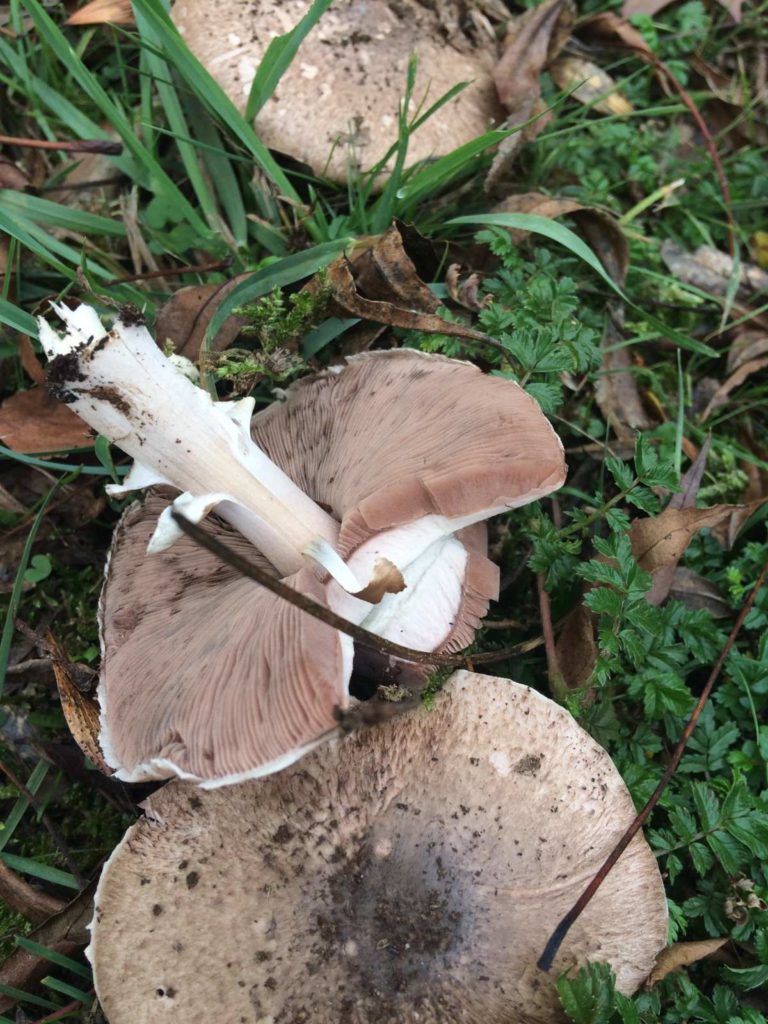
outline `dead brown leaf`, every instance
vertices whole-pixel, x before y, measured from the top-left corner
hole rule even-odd
[[[161,348],[170,341],[176,353],[197,362],[208,325],[222,301],[247,275],[240,275],[222,284],[194,285],[178,289],[157,313],[155,336]],[[213,342],[213,351],[220,351],[230,347],[241,331],[244,323],[240,317],[230,316],[225,321]]]
[[[65,25],[78,26],[109,23],[113,24],[132,25],[135,21],[130,0],[91,0],[80,8],[65,21]]]
[[[648,58],[652,58],[653,54],[647,42],[641,33],[624,18],[620,17],[613,10],[594,15],[579,23],[579,34],[595,37],[604,44],[617,44],[634,51],[639,55]]]
[[[721,384],[711,397],[706,407],[701,414],[700,422],[705,422],[712,413],[726,404],[731,393],[739,387],[753,374],[768,367],[768,355],[761,358],[754,358],[744,363]]]
[[[87,425],[68,407],[50,396],[44,387],[34,386],[27,390],[18,392],[5,400],[0,407],[0,441],[14,450],[25,453],[40,453],[60,451],[72,448],[93,446],[94,437]]]
[[[706,579],[694,571],[678,565],[674,572],[668,595],[668,597],[680,601],[690,609],[695,610],[703,609],[709,612],[713,618],[727,618],[731,613],[730,605],[717,588]]]
[[[406,250],[406,242],[400,225],[394,223],[370,246],[351,258],[350,263],[357,291],[366,298],[390,302],[409,309],[433,314],[440,305],[439,301],[419,275],[414,261]]]
[[[93,917],[96,884],[94,880],[76,898],[30,933],[28,938],[64,956],[72,956],[89,942],[88,926]],[[0,967],[0,984],[25,991],[38,983],[50,970],[50,961],[25,949],[17,948]],[[5,994],[0,994],[0,1012],[4,1012],[16,1004],[18,1000]]]
[[[575,18],[575,9],[571,0],[546,0],[541,4],[511,21],[504,44],[503,53],[494,70],[494,79],[499,98],[507,113],[505,127],[512,128],[522,124],[541,111],[540,75],[550,61],[554,60],[569,37]],[[496,194],[502,186],[518,149],[523,142],[536,136],[546,123],[542,117],[525,129],[510,136],[501,143],[485,182],[485,187],[489,194]]]
[[[659,605],[668,595],[673,580],[675,568],[695,535],[704,528],[714,529],[730,522],[733,516],[742,514],[747,506],[719,504],[708,508],[666,508],[657,516],[633,520],[631,524],[629,534],[635,559],[644,570],[652,575],[653,585],[646,599],[653,605]]]
[[[22,191],[26,190],[30,186],[30,181],[27,173],[9,158],[0,153],[0,188]]]
[[[730,940],[725,938],[676,943],[664,949],[659,955],[655,965],[645,984],[649,988],[657,984],[674,971],[679,970],[715,953],[719,950]]]
[[[573,56],[560,56],[549,66],[549,72],[554,82],[560,89],[570,92],[573,98],[601,113],[609,115],[627,115],[633,111],[633,106],[619,90],[615,81],[601,68],[593,62]]]
[[[105,775],[112,775],[113,771],[105,762],[99,742],[100,724],[98,703],[90,693],[83,689],[76,666],[69,661],[64,650],[50,633],[46,637],[46,645],[50,653],[63,713],[72,737],[89,760]]]
[[[34,887],[0,860],[0,899],[15,912],[20,914],[34,924],[40,924],[54,914],[60,912],[65,905],[62,901],[41,890]]]
[[[744,526],[754,513],[768,501],[768,496],[763,496],[757,500],[742,504],[727,506],[730,510],[728,515],[712,528],[711,533],[715,540],[726,550],[732,549],[739,534]]]
[[[587,685],[591,678],[597,661],[598,651],[596,636],[596,616],[580,601],[565,618],[555,646],[558,664],[563,681],[569,689],[579,689]]]
[[[727,293],[734,270],[734,262],[731,256],[711,246],[703,245],[698,247],[694,253],[688,253],[671,240],[666,239],[661,248],[661,256],[669,270],[680,280],[705,292],[720,295]],[[740,285],[739,293],[748,294],[753,291],[764,291],[768,289],[768,273],[755,264],[742,263],[738,269]]]
[[[729,348],[726,367],[728,374],[732,373],[746,363],[760,358],[768,354],[768,333],[764,330],[746,329],[737,334]]]
[[[462,324],[450,322],[435,314],[398,306],[391,302],[368,299],[358,292],[350,261],[345,257],[340,257],[325,269],[325,280],[330,287],[334,303],[342,313],[390,326],[482,341],[488,341],[487,335]]]
[[[670,4],[674,0],[624,0],[621,13],[626,19],[636,14],[643,14],[652,16]],[[741,22],[741,8],[743,0],[716,0],[731,15],[735,22]]]

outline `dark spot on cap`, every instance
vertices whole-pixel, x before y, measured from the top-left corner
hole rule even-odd
[[[193,888],[198,884],[200,876],[198,872],[192,871],[187,874],[186,878],[186,882],[187,888],[191,890]]]

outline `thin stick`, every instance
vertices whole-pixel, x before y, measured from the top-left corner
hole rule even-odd
[[[240,555],[172,508],[171,515],[179,528],[196,543],[245,576],[253,580],[291,604],[368,647],[406,661],[433,666],[467,666],[498,661],[510,656],[528,651],[540,645],[542,641],[538,638],[492,652],[468,655],[454,655],[420,651],[392,642],[340,616],[322,604],[292,588]]]
[[[645,823],[674,775],[691,736],[717,679],[759,591],[764,584],[768,570],[768,563],[766,563],[738,616],[733,628],[712,670],[706,684],[684,729],[668,765],[651,797],[611,852],[580,897],[554,929],[536,965],[542,970],[549,971],[567,933],[589,903],[608,874]]]
[[[179,276],[187,274],[219,271],[229,268],[232,263],[231,257],[216,262],[150,271],[111,279],[106,282],[107,287],[123,283],[161,278],[167,276]]]
[[[109,140],[98,139],[69,141],[57,140],[45,140],[16,137],[0,134],[0,144],[14,145],[21,147],[70,152],[96,153],[113,156],[121,155],[123,149],[122,143]]]
[[[543,574],[537,574],[537,587],[540,611],[550,686],[553,695],[559,703],[563,703],[568,691],[561,669],[554,634],[549,596],[545,586],[545,578]]]

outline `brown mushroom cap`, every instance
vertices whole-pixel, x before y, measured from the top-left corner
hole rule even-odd
[[[168,551],[145,557],[147,543],[166,500],[156,495],[127,514],[117,530],[102,601],[103,662],[99,693],[102,710],[102,744],[107,761],[126,782],[177,775],[220,784],[267,773],[294,761],[335,726],[334,709],[347,707],[352,641],[243,578],[185,537]],[[341,522],[340,546],[343,557],[370,546],[372,562],[386,533],[442,518],[455,522],[487,515],[495,508],[520,504],[560,485],[565,472],[561,443],[534,401],[512,382],[483,375],[474,365],[410,350],[371,353],[292,389],[286,403],[276,403],[253,420],[253,439],[312,499],[324,503]],[[486,557],[485,525],[474,523],[449,540],[452,560],[439,551],[428,574],[430,587],[405,590],[406,612],[381,633],[420,650],[457,651],[468,645],[498,588],[498,569]],[[406,664],[365,653],[363,670],[386,681],[409,682],[415,677]],[[227,526],[212,519],[206,527],[248,557],[259,557],[255,548]],[[294,587],[321,601],[328,602],[328,591],[307,568],[292,577]]]
[[[667,909],[657,863],[642,836],[636,837],[567,937],[549,975],[534,966],[547,938],[635,815],[631,797],[607,754],[558,705],[520,684],[461,672],[454,676],[433,705],[315,750],[298,765],[269,778],[207,793],[174,781],[147,801],[147,818],[132,827],[107,864],[98,887],[90,953],[97,992],[111,1024],[148,1024],[162,1017],[194,1024],[215,1020],[246,1023],[423,1024],[551,1024],[562,1019],[554,986],[557,975],[571,965],[599,959],[612,964],[620,992],[631,993],[648,973],[666,938]]]
[[[317,502],[329,507],[341,523],[338,552],[346,559],[375,534],[405,526],[423,517],[440,516],[459,524],[526,504],[560,487],[567,476],[562,444],[536,402],[511,380],[485,375],[474,364],[408,349],[394,349],[350,357],[344,369],[329,371],[292,387],[286,409],[275,403],[253,419],[253,438],[280,466],[288,466],[291,452],[310,443],[314,457],[303,459],[293,480]]]
[[[337,726],[333,709],[348,707],[347,683],[351,669],[352,643],[346,637],[245,578],[185,537],[161,555],[145,555],[158,515],[169,502],[158,494],[149,494],[143,507],[134,506],[126,513],[116,531],[101,606],[103,659],[99,691],[102,725],[100,740],[106,759],[124,781],[178,776],[221,783],[274,771],[294,761]],[[221,522],[210,520],[201,525],[276,576],[276,572],[243,537]],[[303,593],[323,601],[323,587],[308,568],[285,581]]]
[[[256,129],[265,144],[310,165],[317,172],[345,182],[351,153],[343,137],[354,136],[354,161],[367,170],[381,160],[398,138],[398,106],[404,93],[409,59],[414,50],[419,60],[412,115],[428,87],[427,107],[462,81],[471,84],[432,117],[410,138],[407,163],[441,156],[501,123],[503,116],[491,75],[494,57],[491,47],[476,49],[467,41],[460,51],[448,41],[434,8],[417,0],[400,0],[396,5],[382,0],[338,0],[323,16],[302,45],[296,57],[256,119]],[[176,0],[171,15],[188,46],[239,108],[244,110],[255,71],[272,39],[291,30],[310,7],[308,0],[253,0],[247,4],[238,0],[213,3],[208,0]]]

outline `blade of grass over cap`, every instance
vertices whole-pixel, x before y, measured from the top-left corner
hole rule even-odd
[[[259,65],[250,90],[245,112],[246,121],[251,122],[274,92],[281,78],[290,65],[303,41],[331,4],[332,0],[314,0],[305,16],[288,32],[273,39],[270,43]]]
[[[474,225],[480,227],[499,227],[526,231],[540,235],[560,244],[575,256],[588,264],[628,306],[641,313],[643,318],[663,336],[675,342],[680,348],[717,358],[717,350],[669,326],[647,310],[632,301],[607,271],[593,250],[572,230],[556,221],[534,214],[512,213],[490,213],[463,216],[446,221],[446,226]]]
[[[397,198],[403,201],[403,208],[400,215],[404,217],[406,208],[409,214],[418,203],[440,189],[465,169],[470,163],[489,148],[499,143],[521,128],[517,127],[509,130],[493,130],[461,146],[430,164],[424,169],[414,174],[410,181],[398,191]]]
[[[282,169],[245,119],[215,80],[191,53],[161,3],[156,0],[134,0],[134,9],[144,19],[142,23],[152,30],[154,42],[160,44],[164,53],[189,88],[212,114],[221,121],[245,147],[258,165],[285,196],[297,203],[301,200]]]

